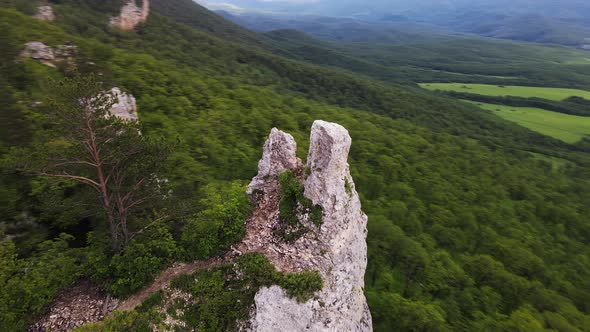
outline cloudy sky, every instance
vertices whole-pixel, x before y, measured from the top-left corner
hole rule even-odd
[[[590,0],[195,0],[199,3],[211,9],[222,9],[236,11],[254,11],[283,12],[303,14],[318,14],[332,16],[346,16],[370,13],[374,15],[383,14],[401,13],[410,11],[415,12],[469,10],[481,10],[499,12],[516,11],[565,16],[570,16],[582,13],[586,14],[590,13]]]

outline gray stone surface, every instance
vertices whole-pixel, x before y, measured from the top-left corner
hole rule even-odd
[[[34,41],[25,44],[25,48],[21,53],[21,57],[27,57],[40,62],[51,67],[55,67],[59,64],[65,64],[71,67],[75,66],[74,60],[77,53],[77,47],[68,42],[64,45],[58,45],[57,47],[53,48],[41,42]]]
[[[25,49],[21,52],[21,56],[26,57],[30,57],[30,58],[52,66],[53,66],[53,60],[55,60],[55,56],[53,48],[41,42],[30,42],[25,44]]]
[[[269,177],[276,177],[286,170],[293,170],[300,166],[301,162],[296,156],[297,145],[294,139],[291,135],[277,129],[273,128],[263,148],[263,155],[258,165],[258,174],[251,182],[248,189],[248,193],[252,193],[255,189],[261,189],[264,184]]]
[[[110,90],[111,95],[115,98],[116,103],[112,105],[112,106],[109,112],[113,115],[118,117],[124,120],[131,121],[139,121],[138,117],[137,110],[136,100],[133,95],[122,92],[119,88],[115,87]]]

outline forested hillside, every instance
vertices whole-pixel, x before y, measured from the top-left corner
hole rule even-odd
[[[243,220],[243,185],[255,175],[262,144],[272,126],[293,134],[299,145],[299,157],[306,158],[309,128],[316,118],[339,123],[348,129],[353,140],[349,164],[369,222],[368,246],[369,256],[365,288],[376,331],[590,331],[590,140],[570,144],[533,132],[466,103],[410,85],[377,76],[381,67],[403,70],[404,62],[417,52],[415,47],[360,49],[322,47],[351,61],[340,65],[301,56],[280,39],[281,34],[261,35],[243,29],[187,0],[152,0],[153,9],[146,23],[127,33],[107,26],[123,1],[73,0],[52,1],[57,19],[54,23],[33,19],[27,1],[3,0],[0,13],[0,151],[2,170],[0,185],[1,240],[0,257],[0,330],[20,331],[35,320],[61,289],[70,286],[79,278],[90,279],[117,297],[126,297],[148,284],[159,271],[177,261],[205,259],[220,253],[239,238]],[[50,80],[93,76],[107,88],[117,86],[137,98],[142,135],[171,147],[160,175],[170,195],[160,211],[170,216],[133,239],[124,250],[112,252],[103,216],[89,202],[94,192],[78,184],[25,173],[19,166],[24,155],[33,150],[61,148],[60,140],[47,140],[56,131],[46,98],[52,97]],[[524,67],[516,60],[511,72],[499,73],[493,65],[477,67],[480,75],[510,75],[520,69],[527,80],[541,82],[545,77],[587,90],[587,66],[563,65],[571,71],[559,76],[556,65],[539,68],[533,63]],[[53,68],[18,56],[25,43],[32,40],[55,46],[69,42],[78,47],[75,65]],[[129,330],[143,313],[134,311],[109,322],[111,330]],[[146,210],[132,219],[131,226],[139,229],[160,215]],[[204,323],[224,316],[229,307],[220,305],[200,316]],[[419,48],[434,70],[445,70],[445,61],[424,53],[425,46]],[[368,63],[369,70],[357,70],[355,66]],[[462,47],[463,40],[448,47]]]
[[[490,84],[573,87],[588,89],[588,52],[580,51],[564,47],[549,47],[536,44],[519,43],[465,36],[453,37],[442,35],[427,41],[419,38],[403,43],[373,43],[365,41],[355,42],[348,40],[337,42],[314,39],[300,32],[292,30],[276,30],[265,34],[283,48],[284,54],[318,64],[331,66],[349,70],[381,80],[400,83],[437,82],[486,83]]]

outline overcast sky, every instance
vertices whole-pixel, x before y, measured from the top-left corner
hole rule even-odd
[[[318,14],[332,16],[347,16],[365,13],[380,14],[393,14],[411,11],[415,12],[466,10],[481,10],[499,12],[526,12],[550,15],[571,16],[590,15],[590,0],[195,0],[210,9],[223,9],[237,11],[243,10],[248,11],[261,11],[282,12],[306,14]]]

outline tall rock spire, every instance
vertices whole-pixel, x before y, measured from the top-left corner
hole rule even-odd
[[[312,299],[302,304],[288,297],[284,290],[277,286],[263,288],[255,295],[255,307],[250,322],[250,329],[254,331],[372,331],[371,317],[363,291],[365,270],[367,262],[366,230],[367,216],[362,212],[360,200],[350,173],[347,161],[351,140],[347,130],[340,125],[323,121],[314,121],[311,132],[311,139],[307,163],[305,170],[304,195],[314,203],[321,206],[323,210],[322,224],[293,243],[281,246],[279,251],[291,253],[283,258],[297,262],[286,265],[282,262],[272,262],[277,265],[292,266],[301,266],[319,272],[324,282],[324,288]],[[292,143],[278,145],[272,134],[265,146],[264,155],[272,160],[266,160],[263,164],[283,165],[284,156],[294,156]],[[253,183],[258,183],[257,177]],[[278,246],[274,243],[268,246]]]

